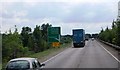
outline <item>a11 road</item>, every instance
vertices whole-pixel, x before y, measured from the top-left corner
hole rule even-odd
[[[117,68],[119,67],[119,63],[120,63],[118,59],[117,61],[117,58],[111,55],[111,52],[110,54],[108,50],[108,53],[106,49],[105,51],[105,49],[100,43],[95,40],[94,41],[91,40],[87,41],[85,47],[83,48],[73,48],[71,44],[71,47],[67,49],[55,56],[51,58],[44,62],[46,64],[45,67],[46,68]]]

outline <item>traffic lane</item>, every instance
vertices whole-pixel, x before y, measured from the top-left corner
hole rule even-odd
[[[45,68],[118,68],[118,62],[106,52],[103,48],[99,46],[100,45],[95,42],[97,41],[93,41],[89,40],[84,48],[70,48],[64,51],[58,56],[49,61],[44,64],[46,64]]]
[[[111,53],[118,59],[120,59],[120,56],[119,51],[114,48],[103,43],[98,40],[96,41],[98,42],[102,45],[105,47],[103,48],[105,48]]]
[[[79,68],[118,68],[118,62],[110,55],[94,40],[95,41],[90,41],[89,44],[89,46],[85,47],[84,51],[86,51],[80,60],[80,64]]]
[[[56,57],[56,55],[54,59],[53,57],[52,61],[50,57],[50,61],[49,59],[47,62],[45,60],[46,65],[45,68],[79,68],[75,66],[78,66],[79,63],[75,61],[77,60],[78,61],[80,60],[76,58],[80,57],[78,55],[82,53],[80,53],[83,48],[73,48],[73,44],[72,47],[68,49],[67,49],[61,53],[57,55],[59,56]],[[89,41],[86,41],[86,45],[88,42]]]
[[[45,63],[45,65],[46,63],[45,68],[79,68],[77,67],[78,65],[77,66],[78,62],[76,62],[80,60],[78,58],[79,56],[78,55],[80,51],[81,53],[82,48],[70,48],[66,50],[62,52],[63,53],[53,59]]]

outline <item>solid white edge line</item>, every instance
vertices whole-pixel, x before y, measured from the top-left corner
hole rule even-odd
[[[61,52],[54,56],[43,62],[41,63],[45,63],[48,62],[58,56],[64,52],[63,50],[62,52]]]
[[[114,59],[120,63],[120,60],[119,60],[112,54],[105,48],[99,43],[96,41],[107,53],[111,55]]]
[[[65,51],[65,50],[61,52],[52,57],[47,60],[41,63],[45,63],[48,62],[61,54]],[[85,48],[81,48],[79,49],[83,49]],[[66,50],[69,49],[68,47]],[[71,48],[72,48],[72,47],[71,46]]]

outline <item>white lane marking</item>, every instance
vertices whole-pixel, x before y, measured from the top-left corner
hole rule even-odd
[[[96,41],[107,53],[111,55],[114,59],[120,63],[120,60],[119,60],[112,54],[106,49],[99,43]]]
[[[59,53],[56,55],[41,63],[46,63],[49,62],[51,60],[62,54],[65,50]],[[71,48],[66,49],[67,50]],[[80,49],[83,49],[83,48],[80,48]],[[72,47],[71,47],[72,48]]]
[[[54,56],[43,62],[44,63],[48,62],[61,54],[65,51],[65,50],[61,52]],[[68,47],[68,49],[69,49],[69,48]]]

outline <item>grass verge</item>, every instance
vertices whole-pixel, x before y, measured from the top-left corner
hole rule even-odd
[[[31,57],[37,58],[42,62],[48,59],[53,56],[54,56],[59,53],[66,49],[67,48],[71,46],[71,44],[69,42],[68,44],[64,44],[62,45],[58,48],[59,47],[53,48],[51,48],[42,52],[36,53],[32,55],[29,56]]]

